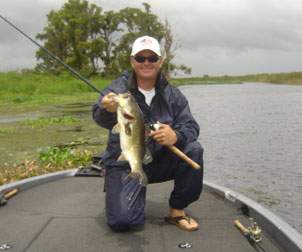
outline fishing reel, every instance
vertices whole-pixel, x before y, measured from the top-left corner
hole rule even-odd
[[[245,237],[249,238],[247,239],[254,243],[258,243],[262,241],[262,230],[253,218],[249,218],[250,224],[249,226],[245,227],[239,220],[235,220],[234,223],[235,225]]]
[[[149,129],[154,131],[159,129],[160,127],[160,123],[159,122],[157,123],[152,123],[148,124],[148,127]]]

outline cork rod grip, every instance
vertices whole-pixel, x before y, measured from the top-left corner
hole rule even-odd
[[[200,169],[200,165],[194,161],[185,154],[180,150],[177,147],[173,146],[168,146],[169,149],[180,158],[189,164],[192,168],[196,169]]]

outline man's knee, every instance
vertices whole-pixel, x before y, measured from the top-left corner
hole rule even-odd
[[[123,212],[125,213],[119,212],[121,213],[116,213],[115,215],[111,215],[107,213],[107,223],[108,225],[113,231],[118,232],[123,232],[131,230],[138,227],[143,226],[144,222],[144,217],[143,213],[138,214],[141,216],[135,216],[138,217],[134,220],[133,218],[134,216],[130,216],[128,212]]]
[[[112,170],[107,173],[105,180],[106,184],[106,210],[107,224],[115,231],[120,232],[129,230],[135,226],[140,225],[144,223],[144,215],[145,199],[146,189],[141,187],[137,181],[133,179],[124,180],[127,176],[127,172],[123,170]]]
[[[131,223],[128,221],[128,217],[124,214],[119,214],[113,215],[107,214],[107,223],[110,228],[114,231],[119,232],[123,232],[127,231],[131,229]]]
[[[184,150],[188,152],[186,154],[196,162],[201,165],[201,169],[196,170],[192,169],[190,171],[193,175],[189,177],[191,178],[190,185],[190,189],[189,189],[192,199],[190,200],[195,201],[200,197],[198,196],[202,193],[203,181],[203,152],[204,152],[203,148],[199,142],[195,141],[188,144]]]

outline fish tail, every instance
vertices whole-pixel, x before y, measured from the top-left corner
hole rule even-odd
[[[130,177],[138,180],[140,181],[138,182],[144,186],[146,186],[148,183],[148,179],[145,173],[143,172],[131,172],[127,175]]]

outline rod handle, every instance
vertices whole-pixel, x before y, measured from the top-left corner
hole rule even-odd
[[[4,195],[3,195],[6,200],[7,200],[17,194],[19,190],[17,189],[19,188],[15,188],[9,191],[4,193]]]
[[[168,146],[169,149],[180,158],[189,164],[192,168],[196,169],[200,169],[200,165],[194,161],[190,158],[184,153],[176,147],[174,146]]]
[[[245,227],[243,225],[239,220],[235,220],[234,223],[234,224],[239,230],[243,235],[247,235],[249,232],[249,230]]]

